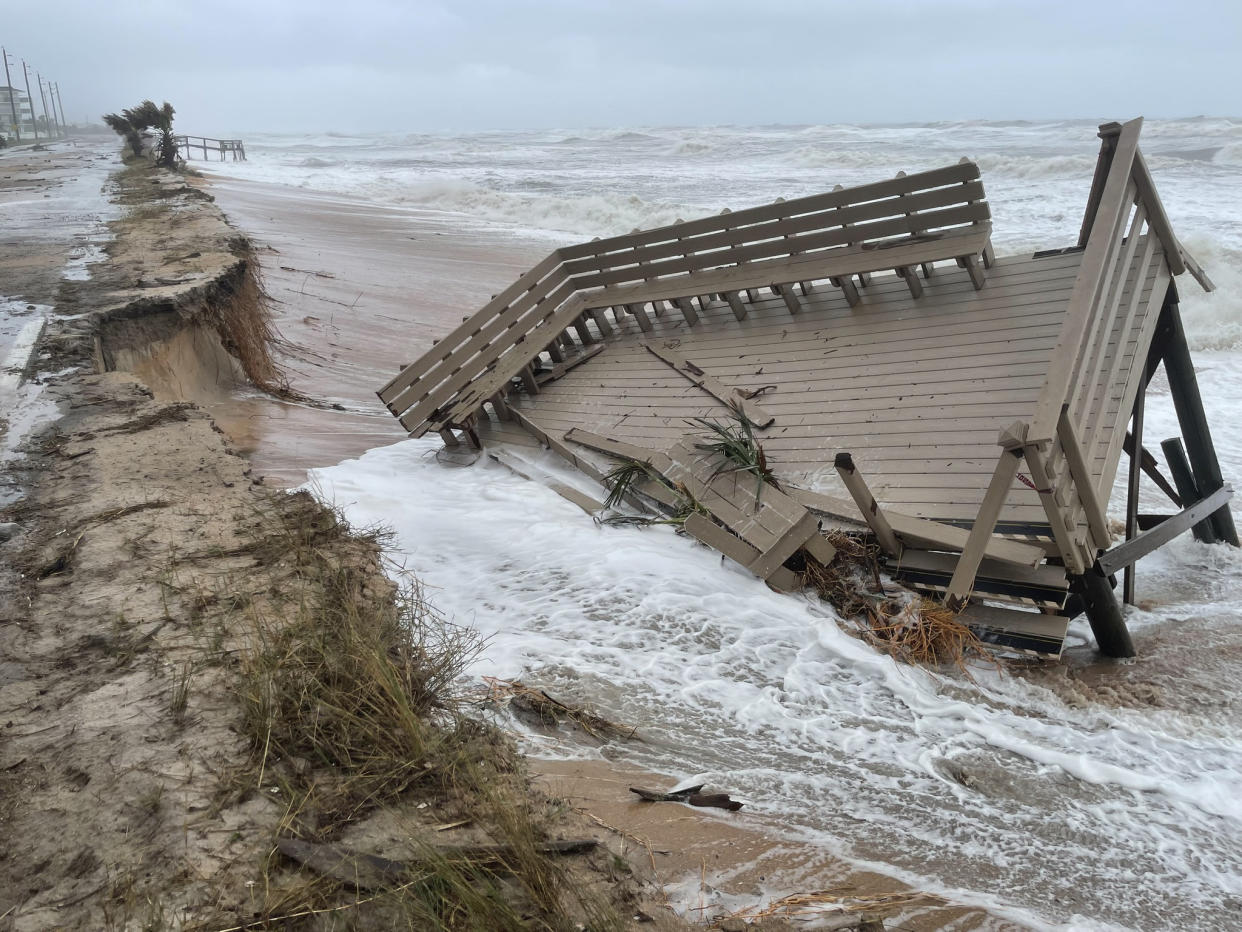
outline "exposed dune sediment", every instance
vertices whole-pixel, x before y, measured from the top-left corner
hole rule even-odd
[[[115,196],[129,211],[111,225],[115,238],[86,281],[25,278],[11,290],[55,309],[38,359],[44,400],[55,402],[59,415],[25,442],[23,459],[6,467],[25,495],[0,513],[13,535],[0,546],[0,917],[13,929],[184,928],[317,927],[343,911],[365,927],[420,926],[427,909],[462,909],[477,884],[454,863],[437,862],[439,900],[405,884],[361,898],[350,882],[285,860],[273,848],[277,836],[358,849],[393,860],[425,859],[428,844],[504,842],[519,849],[521,864],[484,876],[478,927],[518,928],[524,915],[553,924],[632,908],[640,890],[604,849],[551,864],[531,847],[545,833],[582,833],[561,808],[530,792],[507,747],[474,725],[456,728],[401,714],[427,679],[412,662],[435,654],[400,623],[375,536],[357,536],[311,497],[267,490],[200,406],[226,396],[242,379],[280,389],[253,255],[210,199],[182,178],[143,166],[118,173]],[[356,655],[373,665],[355,683],[361,714],[387,709],[371,724],[404,741],[424,742],[425,755],[376,755],[374,739],[348,759],[327,751],[323,733],[334,681],[314,679],[316,669],[348,669]],[[302,709],[291,686],[320,689],[318,704]],[[346,644],[328,617],[349,622]]]

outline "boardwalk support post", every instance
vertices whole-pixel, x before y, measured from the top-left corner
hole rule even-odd
[[[1134,657],[1136,652],[1123,618],[1121,608],[1114,593],[1109,579],[1096,564],[1081,575],[1070,577],[1071,591],[1082,598],[1086,615],[1100,651],[1105,656],[1116,658]]]
[[[1225,485],[1210,432],[1179,312],[1175,288],[1169,287],[1154,340],[1161,346],[1162,357],[1190,465],[1200,497],[1205,497]],[[1241,546],[1230,508],[1226,505],[1210,517],[1209,521],[1217,538],[1235,546]]]

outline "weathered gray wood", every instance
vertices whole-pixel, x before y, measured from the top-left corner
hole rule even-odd
[[[954,165],[910,175],[903,179],[891,179],[826,193],[738,211],[722,216],[708,217],[648,232],[645,238],[652,240],[663,234],[669,239],[684,239],[704,233],[751,225],[781,218],[840,207],[847,204],[873,201],[913,191],[959,184],[979,178],[979,168],[971,162]],[[643,238],[628,234],[566,248],[559,250],[566,261],[632,248],[642,242]]]
[[[1137,515],[1138,511],[1141,472],[1140,457],[1132,456],[1130,460],[1127,481],[1125,536],[1127,541],[1134,539],[1138,533]],[[1143,381],[1143,388],[1137,393],[1133,407],[1132,422],[1132,434],[1136,445],[1141,447],[1143,440],[1145,405],[1145,389],[1148,379],[1145,373]],[[1135,604],[1135,569],[1132,563],[1125,567],[1123,582],[1123,603],[1131,605]]]
[[[1060,657],[1069,619],[1061,616],[1005,609],[973,603],[958,616],[958,620],[970,627],[985,643],[1054,657]]]
[[[894,531],[907,546],[961,551],[966,547],[970,533],[965,529],[904,514],[891,508],[885,508],[885,515]],[[859,509],[853,501],[787,486],[784,490],[797,501],[812,510],[830,517],[859,522]],[[986,557],[1013,565],[1033,567],[1041,562],[1045,555],[1043,548],[992,536],[986,542],[984,553]]]
[[[643,345],[647,350],[686,378],[693,384],[702,389],[730,408],[740,411],[756,428],[763,429],[768,427],[776,420],[757,403],[742,396],[737,391],[726,386],[713,376],[707,373],[676,350],[668,346],[644,341]]]
[[[892,528],[856,467],[848,452],[838,452],[833,465],[853,498],[863,518],[871,528],[881,546],[887,553],[899,557],[902,551],[901,545]]]
[[[1092,470],[1085,458],[1066,405],[1058,424],[1057,439],[1065,456],[1070,476],[1074,484],[1074,490],[1082,506],[1097,549],[1102,549],[1108,546],[1111,540],[1105,509],[1096,496]]]
[[[761,556],[758,550],[701,515],[695,513],[688,516],[684,524],[685,530],[699,541],[714,549],[735,562],[747,567]],[[797,588],[797,577],[793,572],[781,566],[764,580],[776,589],[783,591],[792,591]]]
[[[1197,487],[1180,438],[1174,437],[1162,441],[1161,445],[1179,494],[1177,503],[1179,507],[1199,500],[1202,496]],[[1192,530],[1195,539],[1201,542],[1210,544],[1217,543],[1218,539],[1211,521],[1205,520],[1193,525]]]
[[[1160,471],[1158,463],[1152,454],[1144,447],[1140,447],[1140,465],[1143,471],[1170,499],[1175,505],[1182,507],[1183,499],[1174,486]],[[1127,431],[1123,443],[1123,451],[1132,458],[1135,454],[1133,435]],[[1193,495],[1192,500],[1199,496]]]
[[[747,314],[747,307],[742,301],[737,291],[732,290],[725,292],[726,300],[733,313],[736,320],[740,321],[744,320]]]
[[[1020,461],[1020,449],[1005,448],[1002,452],[961,555],[957,561],[953,576],[949,584],[946,602],[950,607],[959,610],[968,602],[977,573],[1016,475]]]
[[[1121,228],[1127,219],[1130,205],[1126,195],[1131,185],[1131,172],[1142,122],[1141,118],[1125,123],[1120,132],[1089,239],[1085,248],[1061,334],[1052,353],[1045,390],[1031,420],[1031,439],[1038,442],[1052,440],[1066,395],[1071,387],[1070,379],[1086,334],[1095,319],[1094,312],[1110,256],[1119,240]]]
[[[562,361],[551,368],[536,374],[536,381],[541,386],[560,378],[573,369],[593,358],[605,348],[602,343],[596,343],[567,358],[562,356]]]
[[[698,314],[689,298],[682,297],[674,299],[674,303],[682,313],[688,325],[692,326],[698,323],[699,318]]]

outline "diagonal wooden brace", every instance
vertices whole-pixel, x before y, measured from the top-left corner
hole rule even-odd
[[[837,454],[834,461],[834,466],[854,500],[864,519],[871,528],[882,548],[895,557],[900,557],[902,550],[901,544],[874,497],[856,468],[850,453],[842,451]]]

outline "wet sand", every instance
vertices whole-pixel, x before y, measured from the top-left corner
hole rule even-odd
[[[546,254],[550,243],[503,235],[445,215],[369,205],[335,197],[215,176],[208,187],[232,222],[255,241],[285,347],[281,350],[292,388],[344,410],[289,403],[252,395],[212,405],[212,412],[269,484],[297,485],[305,481],[307,469],[330,464],[402,438],[405,433],[373,394],[383,381]],[[887,896],[907,889],[890,877],[856,870],[824,847],[781,838],[781,826],[765,821],[756,809],[741,816],[671,804],[643,805],[627,790],[630,785],[668,786],[670,778],[629,769],[623,763],[531,760],[540,784],[600,821],[601,827],[647,849],[651,865],[672,902],[706,916],[755,907],[765,895],[828,890],[844,895]],[[885,911],[908,929],[1018,929],[975,908],[916,907]]]
[[[255,472],[274,485],[295,486],[306,481],[306,469],[335,464],[373,447],[401,440],[406,435],[374,394],[387,379],[546,254],[552,248],[545,242],[524,241],[460,224],[435,213],[367,205],[341,198],[216,176],[209,188],[233,224],[252,238],[258,248],[278,330],[284,342],[278,355],[293,388],[318,402],[314,405],[284,402],[261,396],[245,397],[211,407],[212,413],[253,461]]]

